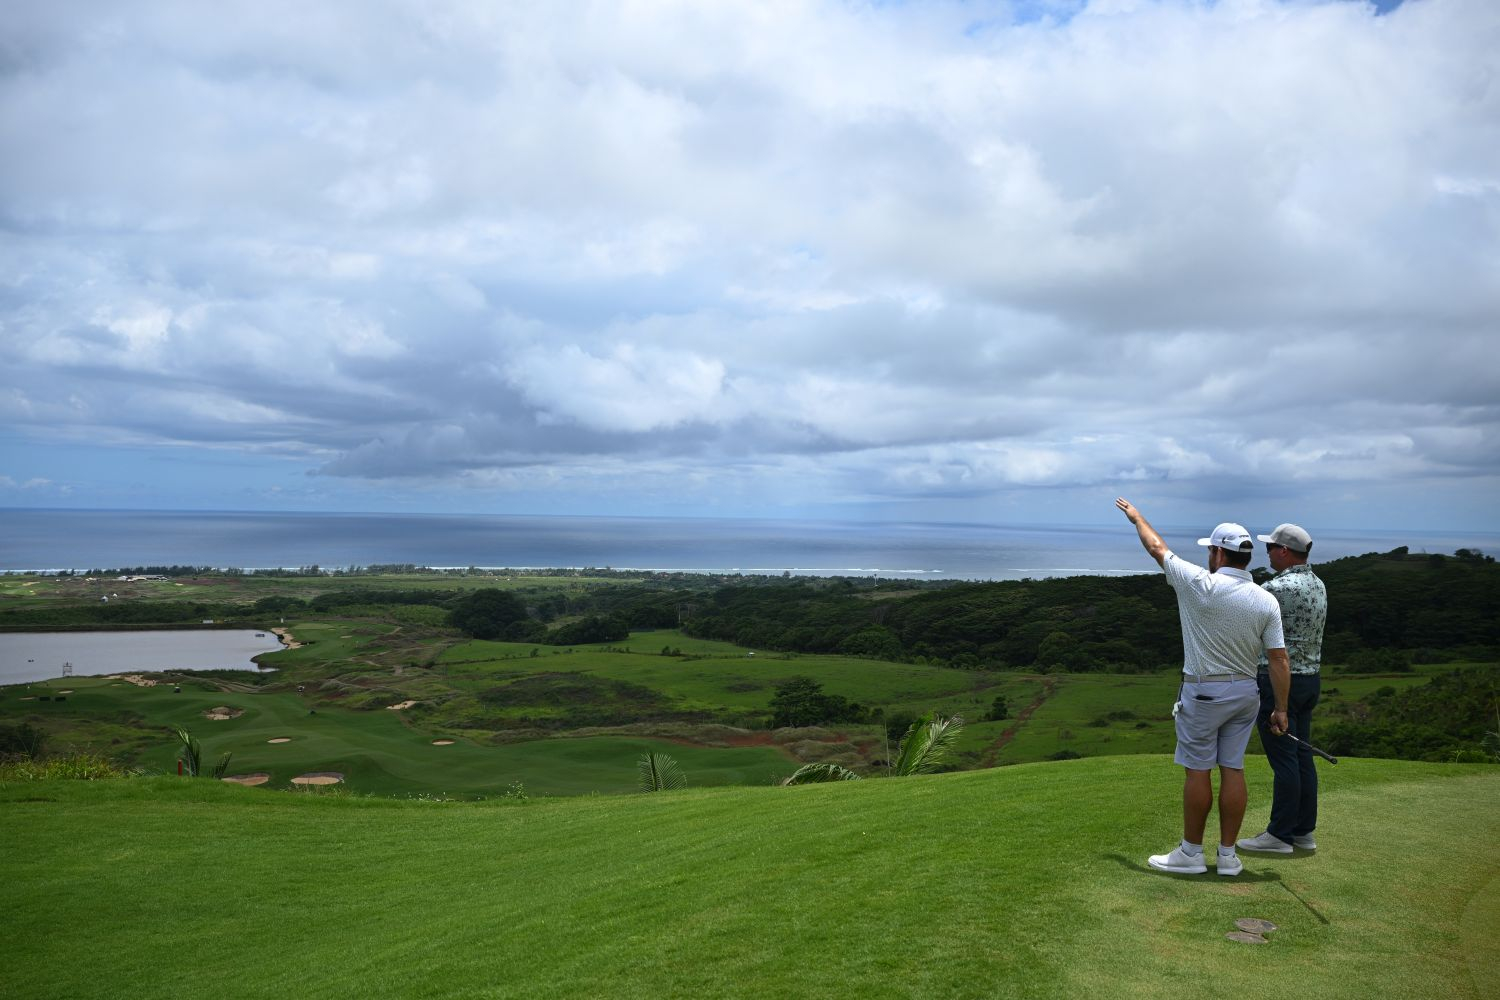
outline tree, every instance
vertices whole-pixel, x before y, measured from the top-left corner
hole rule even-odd
[[[898,777],[937,772],[946,766],[964,726],[963,718],[957,716],[946,718],[931,714],[917,720],[911,725],[901,743],[895,761],[889,765],[888,775]],[[783,782],[783,786],[859,779],[861,775],[833,763],[806,764]]]
[[[989,715],[989,720],[994,721],[1000,721],[1008,718],[1008,701],[1004,695],[997,695],[993,700],[991,709]]]
[[[934,772],[946,766],[964,726],[963,718],[956,716],[946,719],[933,713],[916,721],[903,739],[891,769],[894,776],[902,776]]]
[[[462,598],[454,604],[449,616],[450,624],[477,639],[497,639],[503,637],[512,625],[527,621],[527,613],[524,605],[513,593],[495,588],[484,588]]]
[[[821,683],[806,677],[795,677],[776,685],[770,704],[773,713],[772,724],[773,728],[810,726],[822,721],[824,702]]]
[[[640,791],[651,792],[687,787],[686,777],[675,760],[667,755],[654,752],[649,752],[640,757],[638,763]]]
[[[913,712],[904,709],[891,712],[886,718],[886,736],[888,741],[897,745],[917,720],[918,716]]]
[[[811,678],[795,677],[777,685],[771,701],[773,716],[771,725],[775,728],[809,726],[823,723],[844,722],[863,722],[869,718],[870,713],[862,704],[849,702],[844,696],[823,694],[821,684]]]
[[[182,772],[185,776],[194,777],[204,776],[202,770],[202,750],[200,742],[182,727],[174,727],[174,735],[180,743],[178,760],[182,767]],[[233,756],[233,752],[225,752],[213,768],[210,776],[218,780],[223,777]]]

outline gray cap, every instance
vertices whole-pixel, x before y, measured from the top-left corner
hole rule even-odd
[[[1306,554],[1312,546],[1312,540],[1309,534],[1297,524],[1283,523],[1274,529],[1270,535],[1257,535],[1258,540],[1267,543],[1281,545],[1301,554]]]

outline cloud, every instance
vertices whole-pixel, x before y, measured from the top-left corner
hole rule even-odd
[[[1037,518],[1057,491],[1150,483],[1210,492],[1272,476],[1315,496],[1330,483],[1438,483],[1481,496],[1500,466],[1500,371],[1491,361],[1500,305],[1500,97],[1483,83],[1500,41],[1500,8],[1486,0],[1426,0],[1396,5],[1310,0],[1120,0],[952,3],[583,4],[568,11],[475,3],[291,4],[219,9],[163,0],[125,10],[103,3],[15,11],[0,59],[0,144],[26,153],[0,159],[0,410],[17,440],[56,447],[248,449],[278,456],[349,492],[464,490],[478,506],[573,504],[702,504],[724,492],[774,505],[787,497],[856,504],[1032,495]]]

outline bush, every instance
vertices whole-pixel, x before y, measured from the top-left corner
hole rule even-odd
[[[1372,650],[1362,650],[1352,654],[1345,665],[1345,671],[1349,673],[1367,674],[1388,673],[1411,673],[1411,657],[1406,651],[1384,648]]]
[[[28,758],[35,758],[41,755],[45,742],[45,733],[28,722],[0,725],[0,757],[18,756]]]
[[[129,774],[111,759],[101,754],[77,751],[45,760],[27,759],[6,763],[0,763],[0,781],[28,781],[53,779],[94,780],[125,777]]]

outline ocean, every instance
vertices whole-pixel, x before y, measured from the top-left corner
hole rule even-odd
[[[317,565],[326,569],[383,564],[495,568],[598,568],[752,574],[851,575],[922,579],[995,580],[1089,574],[1129,574],[1155,571],[1127,522],[1094,526],[621,517],[0,509],[0,572],[189,565],[254,569]],[[1500,550],[1500,534],[1484,533],[1316,531],[1314,562],[1408,545],[1411,551],[1450,553],[1459,547]],[[1195,561],[1202,556],[1194,542],[1208,527],[1158,527],[1176,552]]]

